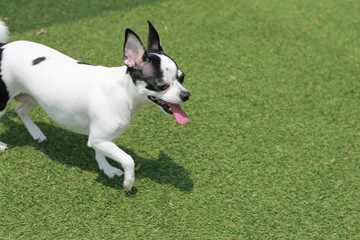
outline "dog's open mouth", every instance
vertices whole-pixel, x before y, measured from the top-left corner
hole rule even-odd
[[[162,100],[153,96],[148,96],[149,99],[154,103],[160,107],[167,113],[174,116],[175,119],[179,124],[184,125],[189,122],[189,119],[187,115],[182,109],[179,104],[172,104]]]
[[[167,113],[171,115],[173,115],[173,111],[172,111],[170,106],[164,101],[160,99],[153,96],[148,96],[149,99],[154,103],[160,107]]]

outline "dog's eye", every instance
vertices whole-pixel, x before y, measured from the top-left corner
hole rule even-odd
[[[178,81],[182,84],[184,81],[185,75],[183,72],[178,79]]]
[[[157,89],[161,91],[165,90],[170,86],[164,82],[160,82],[162,83],[158,83],[156,87]]]

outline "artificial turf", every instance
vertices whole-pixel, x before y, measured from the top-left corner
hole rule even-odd
[[[173,119],[154,106],[143,111],[133,120],[132,128],[115,142],[132,156],[140,168],[136,173],[136,193],[130,196],[121,189],[122,179],[109,179],[99,171],[94,156],[94,151],[86,146],[87,138],[64,130],[49,119],[41,109],[34,110],[30,115],[48,137],[48,142],[39,144],[34,142],[14,112],[15,102],[11,103],[8,113],[0,119],[0,140],[7,143],[11,149],[0,153],[0,239],[292,239],[360,239],[360,163],[359,159],[360,139],[359,110],[360,90],[360,4],[356,1],[305,0],[301,1],[227,1],[223,0],[193,1],[74,1],[23,1],[1,0],[0,5],[0,17],[6,20],[12,34],[10,40],[26,39],[46,44],[76,59],[93,64],[111,66],[122,66],[122,50],[125,28],[132,28],[146,43],[147,29],[146,20],[150,19],[159,32],[165,52],[174,59],[186,74],[184,85],[191,93],[191,99],[182,106],[191,119],[186,126],[177,125]],[[47,30],[46,34],[36,35],[41,28]]]

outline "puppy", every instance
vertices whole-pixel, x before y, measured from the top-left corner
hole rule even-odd
[[[146,51],[138,36],[131,29],[126,29],[123,58],[125,66],[116,67],[93,66],[73,59],[51,48],[37,43],[26,41],[18,41],[7,43],[8,35],[8,30],[5,24],[0,19],[0,75],[0,117],[4,114],[8,103],[13,99],[21,103],[16,107],[16,111],[33,138],[39,142],[45,141],[46,137],[35,123],[29,118],[29,112],[39,104],[49,116],[67,130],[89,136],[87,145],[95,150],[95,157],[100,169],[110,178],[124,175],[123,188],[129,192],[132,188],[135,179],[134,164],[133,158],[112,142],[126,131],[130,126],[131,121],[140,110],[153,103],[160,107],[165,113],[173,115],[179,124],[185,124],[190,120],[179,105],[189,99],[190,94],[182,85],[185,76],[174,61],[163,52],[158,33],[148,20],[149,31]],[[121,164],[124,172],[112,166],[107,162],[106,157],[112,159]],[[7,144],[0,142],[0,150],[7,150]]]

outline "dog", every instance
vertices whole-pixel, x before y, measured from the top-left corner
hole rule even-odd
[[[174,116],[178,123],[184,125],[190,120],[179,104],[189,101],[190,93],[182,85],[185,75],[179,68],[175,61],[164,53],[158,33],[150,21],[148,21],[149,30],[146,50],[137,34],[130,29],[125,29],[125,40],[123,50],[123,61],[126,66],[118,67],[94,66],[76,60],[42,44],[23,40],[7,43],[8,37],[8,29],[4,22],[0,20],[0,117],[5,114],[6,108],[9,102],[13,99],[21,103],[14,109],[35,141],[42,142],[47,139],[40,129],[29,117],[29,112],[39,105],[43,108],[47,115],[62,127],[73,132],[89,136],[87,145],[95,150],[95,158],[99,167],[109,178],[118,177],[124,175],[123,187],[127,192],[131,191],[135,179],[134,164],[132,157],[119,148],[113,141],[130,128],[131,121],[139,111],[153,103],[159,107],[166,113]],[[105,158],[110,158],[121,164],[123,171],[110,165]],[[8,148],[5,143],[0,142],[0,151]]]

